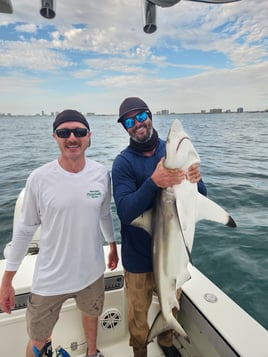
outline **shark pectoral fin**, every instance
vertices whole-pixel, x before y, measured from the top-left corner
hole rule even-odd
[[[144,229],[146,231],[151,235],[152,235],[152,214],[152,209],[145,211],[144,213],[135,219],[131,222],[131,225]]]
[[[226,225],[232,228],[238,227],[237,226],[235,222],[231,216],[229,216],[229,219],[227,224]]]
[[[218,204],[199,193],[198,192],[197,200],[196,221],[197,222],[201,220],[208,220],[217,222],[226,225],[230,227],[236,227],[236,224],[231,216],[220,206]]]

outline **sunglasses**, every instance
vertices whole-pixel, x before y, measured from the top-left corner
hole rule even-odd
[[[131,128],[135,125],[135,119],[139,122],[141,123],[145,121],[147,119],[148,115],[146,111],[142,112],[137,114],[133,117],[126,118],[123,122],[123,126],[124,125],[126,129],[130,129]]]
[[[55,131],[56,135],[60,138],[69,138],[71,134],[72,133],[73,133],[75,137],[84,137],[87,135],[88,131],[88,129],[86,128],[82,128],[76,127],[78,128],[71,129],[67,128],[57,129]]]

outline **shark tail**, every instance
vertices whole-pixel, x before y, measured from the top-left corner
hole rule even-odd
[[[169,323],[166,321],[161,311],[160,311],[156,317],[152,325],[147,338],[147,343],[151,342],[153,339],[161,333],[167,331],[171,329],[175,330],[178,334],[182,336],[188,340],[188,338],[187,334],[183,328],[172,314],[171,315]]]

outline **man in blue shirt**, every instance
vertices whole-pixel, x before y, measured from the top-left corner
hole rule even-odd
[[[122,261],[125,271],[125,278],[127,290],[128,306],[128,320],[130,336],[130,344],[133,348],[134,357],[147,357],[147,338],[149,330],[147,319],[149,308],[151,304],[154,285],[152,254],[152,238],[145,230],[129,225],[133,220],[153,206],[156,195],[160,189],[179,184],[186,178],[192,182],[198,183],[198,191],[206,195],[206,188],[201,178],[198,165],[191,166],[186,174],[182,169],[171,170],[164,167],[163,163],[165,155],[165,142],[158,137],[157,131],[153,128],[151,111],[145,102],[137,97],[127,97],[120,106],[118,122],[122,124],[130,136],[130,143],[115,159],[112,169],[113,192],[118,215],[121,223]],[[166,356],[172,357],[179,356],[179,353],[172,344],[172,330],[158,336],[158,341]]]

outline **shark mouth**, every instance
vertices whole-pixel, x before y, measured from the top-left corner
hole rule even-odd
[[[190,137],[186,136],[182,137],[178,143],[177,148],[176,146],[176,150],[177,152],[182,142],[187,139],[188,140],[190,140]]]

